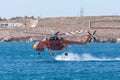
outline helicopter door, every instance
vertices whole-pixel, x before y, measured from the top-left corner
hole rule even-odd
[[[57,44],[51,44],[51,48],[54,50],[57,50]]]

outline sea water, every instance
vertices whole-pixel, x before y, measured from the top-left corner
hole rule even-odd
[[[41,55],[37,55],[37,54],[32,47],[34,43],[35,42],[3,42],[1,43],[0,44],[0,80],[120,80],[120,44],[118,43],[89,43],[86,45],[71,45],[67,46],[67,50],[65,49],[64,49],[61,51],[56,51],[48,52],[48,50],[46,48],[44,52],[41,52]],[[65,52],[69,53],[68,54],[68,56],[64,56]],[[49,53],[54,53],[54,56],[53,56]]]

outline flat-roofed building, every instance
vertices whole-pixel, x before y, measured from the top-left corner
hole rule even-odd
[[[24,25],[21,23],[0,23],[0,27],[9,27],[7,28],[12,27],[19,27]]]

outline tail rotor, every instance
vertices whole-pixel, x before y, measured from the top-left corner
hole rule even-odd
[[[88,42],[98,42],[98,40],[96,36],[95,37],[96,29],[93,33],[92,35],[88,30],[88,34],[90,35],[90,38]]]

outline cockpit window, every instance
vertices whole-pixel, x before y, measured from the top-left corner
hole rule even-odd
[[[37,45],[41,43],[39,42],[34,43]]]
[[[57,37],[50,37],[49,40],[59,40],[59,38]]]

